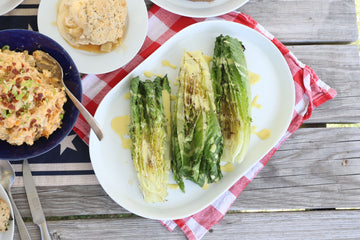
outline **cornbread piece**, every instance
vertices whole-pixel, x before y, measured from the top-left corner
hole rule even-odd
[[[0,232],[4,232],[7,231],[8,227],[10,223],[11,217],[11,213],[10,208],[6,202],[2,199],[0,199]]]
[[[59,4],[57,18],[57,25],[60,32],[64,39],[72,45],[76,47],[81,47],[81,45],[97,45],[101,47],[100,50],[104,52],[108,52],[112,50],[114,46],[119,44],[119,41],[124,37],[127,14],[127,5],[126,0],[62,0]]]
[[[25,143],[29,145],[33,145],[34,141],[43,136],[47,138],[58,128],[60,128],[64,111],[63,106],[67,99],[64,90],[59,84],[58,79],[51,77],[51,73],[47,71],[40,73],[35,67],[35,60],[33,55],[30,55],[26,52],[18,52],[7,50],[0,50],[0,139],[8,142],[13,145],[21,145]]]

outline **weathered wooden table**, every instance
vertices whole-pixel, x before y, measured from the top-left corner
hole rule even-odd
[[[349,44],[358,39],[354,0],[251,0],[239,10],[250,15],[281,41],[287,45],[300,60],[313,68],[319,77],[338,92],[336,98],[317,108],[310,119],[292,136],[280,148],[265,167],[238,198],[224,218],[207,233],[203,239],[360,239],[360,129],[356,127],[347,128],[343,127],[327,128],[328,123],[360,123],[360,74],[358,46]],[[98,184],[82,186],[66,186],[38,187],[39,194],[53,239],[185,239],[184,234],[178,228],[173,232],[169,232],[158,221],[141,218],[130,213],[112,201]],[[33,239],[40,239],[38,227],[32,223],[30,212],[23,187],[13,188],[13,195]],[[32,15],[40,0],[25,0],[21,6],[8,14]],[[36,24],[36,19],[28,18],[32,23]],[[15,239],[20,239],[16,230]],[[150,8],[152,2],[146,1]]]

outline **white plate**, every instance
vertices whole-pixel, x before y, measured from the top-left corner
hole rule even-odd
[[[176,14],[191,17],[210,17],[222,15],[237,9],[249,1],[247,0],[215,0],[212,2],[195,2],[188,0],[151,0],[152,2],[165,9]]]
[[[57,0],[42,0],[39,5],[38,16],[37,20],[38,24],[39,32],[44,34],[52,38],[65,48],[72,58],[77,66],[80,73],[99,74],[109,72],[117,69],[123,66],[133,59],[141,47],[145,39],[147,31],[148,21],[147,9],[144,0],[127,0],[128,16],[125,36],[122,42],[122,45],[109,53],[103,53],[99,54],[85,51],[74,48],[66,42],[60,34],[56,25],[57,9]]]
[[[14,235],[14,220],[12,220],[11,220],[7,231],[5,232],[0,233],[0,239],[3,240],[12,240]],[[8,196],[6,192],[2,186],[0,184],[0,199],[3,199],[9,206],[11,210],[11,215],[13,219],[14,219],[14,216],[12,206]]]
[[[267,39],[256,31],[237,23],[222,21],[207,21],[189,26],[171,38],[128,75],[107,94],[97,109],[95,116],[104,131],[104,138],[100,143],[93,132],[90,133],[90,157],[96,175],[100,183],[109,196],[116,202],[128,210],[143,217],[157,219],[177,219],[185,217],[200,211],[215,200],[241,177],[278,142],[288,128],[293,112],[295,94],[292,76],[285,60],[277,48]],[[129,83],[132,78],[138,76],[145,80],[144,71],[150,71],[157,74],[168,75],[171,85],[173,96],[177,91],[177,87],[173,84],[178,74],[179,69],[174,70],[169,67],[162,66],[161,61],[168,60],[179,67],[183,51],[202,50],[204,54],[213,56],[215,38],[221,34],[227,34],[242,41],[246,48],[245,52],[249,70],[261,76],[261,81],[252,86],[252,97],[259,95],[258,103],[262,105],[262,109],[254,108],[252,113],[253,123],[260,129],[267,128],[271,130],[271,137],[266,140],[260,140],[257,136],[252,135],[249,150],[243,163],[234,165],[234,172],[224,173],[224,177],[216,184],[212,184],[206,191],[190,181],[185,182],[185,194],[178,190],[168,189],[169,194],[165,203],[150,204],[145,202],[138,188],[136,173],[132,162],[130,150],[121,148],[121,139],[111,128],[111,120],[116,117],[129,114],[129,100],[124,99],[125,94],[129,92]],[[171,175],[169,182],[174,183]]]
[[[22,0],[1,0],[0,5],[0,15],[1,15],[5,14],[9,12],[15,8],[21,3],[24,1]]]

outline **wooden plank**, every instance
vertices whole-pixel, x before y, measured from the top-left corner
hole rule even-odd
[[[38,193],[46,216],[61,216],[84,215],[113,214],[126,214],[130,213],[113,201],[104,191],[100,185],[90,185],[86,186],[71,186],[49,187],[37,187]],[[12,195],[17,206],[23,217],[31,217],[30,211],[26,197],[24,188],[20,187],[12,188]]]
[[[251,0],[240,9],[240,10],[254,18],[258,22],[264,26],[268,31],[272,33],[281,41],[285,43],[307,43],[330,42],[349,42],[357,40],[356,16],[354,0],[306,0],[302,1],[292,0],[273,1]]]
[[[334,99],[319,107],[314,111],[312,117],[306,122],[310,123],[327,122],[327,123],[334,122],[354,123],[355,122],[360,122],[360,93],[359,89],[360,83],[359,50],[357,45],[311,45],[309,46],[289,46],[289,49],[296,55],[298,59],[312,68],[319,77],[321,79],[336,90],[338,94]]]
[[[285,209],[351,208],[359,207],[360,184],[360,157],[359,152],[360,128],[314,129],[303,128],[299,130],[284,143],[265,167],[249,185],[232,206],[231,210]],[[70,186],[66,187],[38,187],[39,194],[46,216],[61,216],[101,214],[122,214],[128,212],[111,200],[99,186]],[[13,196],[23,216],[31,216],[23,188],[14,188]]]
[[[248,186],[235,203],[232,209],[240,210],[243,209],[300,209],[323,208],[356,208],[360,207],[359,199],[360,191],[360,149],[359,145],[360,139],[360,128],[333,128],[329,129],[300,129],[278,150],[270,161],[252,182]]]
[[[251,213],[236,213],[228,214],[204,236],[203,240],[220,239],[241,239],[252,240],[265,239],[269,240],[274,239],[285,239],[289,240],[308,239],[360,239],[360,210],[354,210],[352,211],[323,211],[289,212]],[[48,226],[53,239],[85,239],[89,240],[108,239],[130,239],[134,240],[153,239],[187,239],[178,227],[171,233],[157,221],[135,217],[133,218],[105,219],[71,220],[61,221],[48,221]],[[38,227],[30,223],[26,223],[33,239],[40,239]],[[14,240],[20,239],[18,233],[16,233]]]
[[[215,225],[212,232],[205,235],[204,240],[217,239],[238,239],[240,235],[242,239],[250,240],[267,239],[285,239],[289,240],[308,239],[359,239],[360,235],[360,229],[358,228],[360,221],[359,211],[310,211],[308,212],[289,212],[267,213],[260,213],[232,214],[226,215],[224,219],[217,225]]]
[[[349,42],[356,41],[358,37],[356,22],[356,16],[354,0],[306,0],[302,1],[292,0],[265,1],[261,0],[251,0],[238,10],[247,14],[253,18],[281,41],[285,43],[318,43]],[[152,4],[150,1],[146,0],[149,9]]]

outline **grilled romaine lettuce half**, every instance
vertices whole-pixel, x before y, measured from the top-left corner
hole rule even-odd
[[[173,117],[172,150],[173,158],[171,163],[174,178],[182,191],[185,193],[184,180],[188,179],[196,183],[202,187],[206,184],[218,181],[223,177],[220,168],[220,162],[223,146],[223,139],[220,126],[215,111],[214,95],[212,87],[211,76],[208,61],[207,63],[201,51],[193,51],[191,52],[184,52],[181,62],[180,70],[178,78],[179,82],[179,86],[176,98]]]
[[[241,162],[248,150],[251,134],[251,95],[250,82],[244,50],[242,43],[237,39],[227,36],[220,35],[216,39],[214,50],[212,70],[213,87],[215,94],[215,102],[219,120],[224,138],[223,161],[232,162]]]
[[[134,165],[136,170],[139,183],[139,187],[143,195],[146,202],[163,202],[167,196],[167,191],[171,160],[170,151],[170,145],[171,141],[170,132],[170,88],[167,76],[162,78],[158,77],[153,81],[149,80],[144,81],[140,81],[139,77],[133,78],[130,83],[130,122],[129,129],[131,141],[131,153]]]

